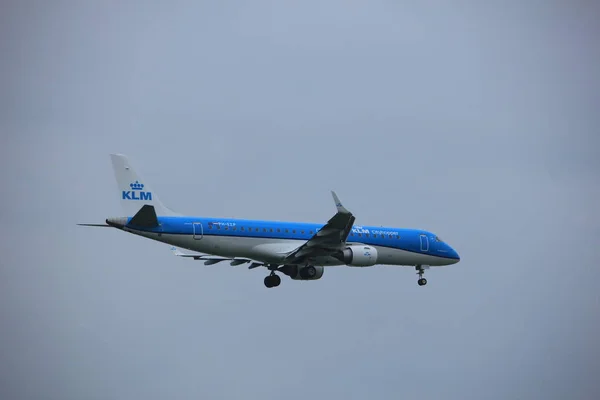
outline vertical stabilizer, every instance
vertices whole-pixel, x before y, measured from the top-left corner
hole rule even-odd
[[[111,159],[114,172],[118,187],[118,195],[121,205],[127,216],[133,216],[145,205],[153,206],[157,215],[161,216],[178,215],[163,205],[156,194],[147,183],[138,175],[125,155],[119,154],[111,154]]]

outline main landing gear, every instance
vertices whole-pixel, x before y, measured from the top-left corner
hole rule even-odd
[[[281,282],[281,280],[280,276],[279,276],[273,272],[271,272],[271,274],[264,279],[264,283],[267,288],[270,288],[279,286]]]
[[[416,266],[417,274],[419,275],[418,284],[419,286],[423,286],[427,284],[427,279],[423,278],[424,270],[423,266],[419,265]]]
[[[276,287],[280,285],[281,282],[281,278],[275,273],[276,269],[277,271],[278,265],[275,264],[271,264],[266,267],[272,272],[264,279],[264,285],[268,288]]]

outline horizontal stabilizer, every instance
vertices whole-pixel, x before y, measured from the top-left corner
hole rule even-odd
[[[80,226],[98,227],[111,227],[110,225],[104,224],[100,224],[82,223],[76,224]]]
[[[144,205],[134,216],[130,221],[129,224],[130,225],[147,228],[153,228],[158,226],[158,221],[154,206],[148,205]]]

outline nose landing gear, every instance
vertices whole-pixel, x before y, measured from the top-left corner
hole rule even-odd
[[[422,265],[417,265],[415,268],[419,277],[418,281],[417,282],[419,286],[423,286],[427,284],[427,278],[426,280],[423,276],[424,272],[424,269]]]

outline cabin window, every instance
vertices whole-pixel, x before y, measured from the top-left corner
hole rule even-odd
[[[255,231],[258,232],[259,232],[259,228],[255,228]]]
[[[285,233],[289,233],[289,230],[287,229],[285,229]]]
[[[273,230],[274,229],[270,228],[270,232],[273,232]]]
[[[296,230],[294,230],[291,232],[295,234],[296,232]]]
[[[308,232],[312,235],[313,233],[312,229],[311,231]]]
[[[302,229],[301,234],[304,234],[305,231],[303,230]]]
[[[280,232],[281,231],[280,228],[277,228],[277,232]]]
[[[217,229],[220,230],[220,225],[217,225]]]
[[[361,235],[362,234],[358,233],[358,237],[361,237]]]
[[[231,229],[234,231],[236,231],[237,228],[235,226]]]
[[[241,231],[244,231],[244,227],[241,227]]]
[[[226,225],[224,229],[227,230],[228,230],[228,227]]]

